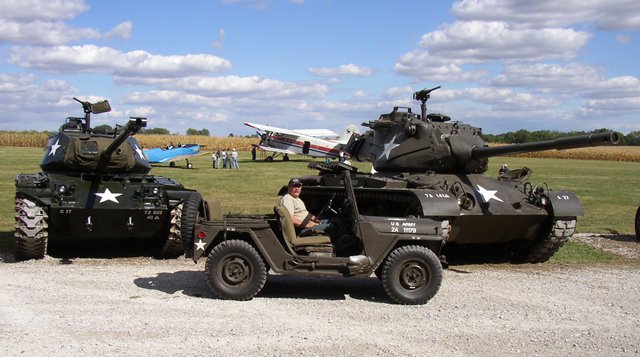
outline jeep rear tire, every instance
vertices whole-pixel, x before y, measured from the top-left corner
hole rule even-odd
[[[381,279],[383,287],[388,296],[394,301],[400,304],[411,305],[424,304],[434,296],[440,288],[443,276],[442,265],[435,253],[423,246],[411,245],[397,248],[391,252],[385,261],[381,274]]]
[[[261,257],[254,247],[242,240],[227,240],[215,246],[209,254],[206,263],[205,270],[208,284],[212,291],[218,298],[225,299],[243,301],[252,299],[256,294],[260,292],[266,282],[267,272],[266,267]]]

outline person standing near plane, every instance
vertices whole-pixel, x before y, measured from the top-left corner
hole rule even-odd
[[[214,152],[213,150],[211,156],[212,162],[212,166],[215,170],[216,166],[216,161],[217,159],[215,150]]]
[[[227,168],[227,154],[225,150],[223,149],[221,153],[222,163],[222,168],[225,169]]]
[[[215,151],[216,157],[215,167],[216,169],[220,168],[221,160],[221,152],[219,148]]]
[[[231,158],[231,169],[234,169],[239,170],[238,154],[235,148],[232,149]]]

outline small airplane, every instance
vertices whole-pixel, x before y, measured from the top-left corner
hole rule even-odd
[[[189,158],[206,154],[207,153],[201,153],[201,146],[198,144],[186,144],[177,146],[169,145],[164,148],[154,148],[143,150],[144,155],[150,163],[167,163],[168,161],[170,167],[176,167],[176,161],[182,160],[186,160],[187,166],[185,166],[189,169],[193,168],[193,164],[189,162]]]
[[[259,144],[253,146],[274,153],[264,160],[270,162],[278,155],[282,155],[284,162],[289,160],[288,154],[300,154],[313,157],[332,158],[338,158],[342,148],[353,134],[358,132],[356,125],[348,125],[340,135],[330,130],[324,129],[304,129],[292,130],[269,126],[255,123],[245,122],[244,125],[257,129],[261,139]],[[328,138],[336,138],[335,141]]]

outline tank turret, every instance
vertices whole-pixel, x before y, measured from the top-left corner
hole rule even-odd
[[[151,166],[144,157],[142,150],[136,139],[131,136],[137,133],[141,128],[146,127],[146,118],[132,117],[124,128],[117,126],[113,133],[94,133],[90,125],[91,113],[96,114],[107,112],[111,110],[108,100],[95,103],[84,102],[73,98],[82,104],[86,117],[69,117],[56,134],[49,138],[46,152],[40,165],[43,171],[56,173],[61,172],[88,172],[120,174],[124,173],[137,174],[145,174],[151,170]]]
[[[440,173],[481,173],[487,171],[488,157],[553,149],[564,149],[617,144],[620,136],[614,132],[609,132],[538,142],[493,147],[489,147],[481,137],[482,129],[458,122],[451,122],[448,116],[441,114],[426,114],[426,103],[432,91],[441,87],[415,92],[413,97],[421,102],[421,115],[412,113],[411,108],[394,107],[391,113],[381,115],[378,120],[361,124],[372,129],[360,136],[354,135],[345,148],[357,161],[371,161],[375,170],[379,172],[421,172],[432,171]]]

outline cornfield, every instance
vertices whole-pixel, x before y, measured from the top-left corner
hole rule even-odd
[[[230,149],[234,148],[240,151],[249,151],[252,145],[259,142],[259,138],[233,137],[188,136],[184,135],[136,135],[135,137],[143,148],[164,147],[172,142],[174,145],[198,143],[203,147],[203,151],[210,151],[218,149]],[[21,147],[45,147],[47,144],[48,134],[35,132],[22,132],[0,131],[0,146]]]
[[[163,147],[171,143],[175,145],[197,143],[204,147],[202,151],[210,151],[218,149],[229,149],[234,148],[239,151],[249,151],[252,145],[259,142],[259,138],[233,137],[221,137],[174,135],[136,135],[137,140],[144,148]],[[587,160],[595,160],[640,162],[640,146],[609,146],[605,147],[594,147],[564,150],[551,150],[515,155],[510,156],[537,158],[580,159]],[[0,146],[21,147],[46,147],[48,134],[40,132],[22,132],[0,131]],[[492,144],[489,146],[496,146],[501,144]]]

